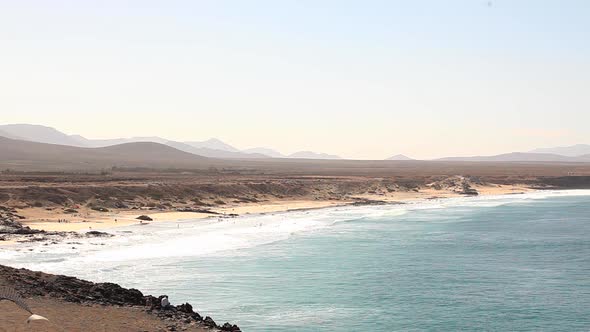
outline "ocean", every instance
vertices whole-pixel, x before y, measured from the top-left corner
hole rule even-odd
[[[590,191],[552,191],[513,195],[433,200],[397,205],[344,207],[240,217],[232,219],[189,220],[119,228],[110,230],[116,237],[66,241],[57,245],[22,244],[19,251],[0,247],[0,260],[3,264],[81,277],[93,281],[111,281],[155,295],[168,294],[172,303],[190,302],[199,313],[213,317],[218,323],[229,321],[249,331],[590,331]]]

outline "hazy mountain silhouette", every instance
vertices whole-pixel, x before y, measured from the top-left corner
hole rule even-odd
[[[0,131],[1,131],[9,135],[9,138],[17,138],[29,141],[75,146],[85,146],[84,142],[80,141],[77,137],[70,136],[50,127],[40,125],[22,124],[9,124],[7,125],[0,125]]]
[[[53,165],[65,166],[69,168],[82,169],[93,169],[117,166],[142,167],[198,167],[203,165],[207,158],[184,152],[163,144],[150,142],[143,142],[129,143],[99,148],[90,148],[15,140],[0,136],[0,160],[5,164],[9,164],[15,167],[33,165],[41,163],[49,169]]]
[[[270,158],[266,155],[255,153],[248,153],[224,150],[215,149],[206,147],[197,147],[190,145],[186,143],[173,141],[166,141],[164,144],[175,148],[182,151],[202,156],[213,158],[233,159],[256,158]],[[217,143],[213,146],[219,146]],[[219,141],[220,142],[224,144],[223,142]]]
[[[342,159],[340,156],[327,154],[325,153],[318,153],[310,151],[299,151],[288,156],[288,158],[312,159]]]
[[[300,151],[287,156],[275,150],[261,147],[247,149],[242,151],[216,138],[203,141],[197,141],[179,142],[156,136],[106,139],[88,139],[80,135],[68,135],[48,126],[27,124],[9,124],[0,126],[0,137],[35,142],[78,147],[99,148],[130,143],[149,142],[164,144],[184,152],[206,157],[226,159],[265,158],[290,158],[313,159],[342,159],[340,156],[309,151]],[[449,161],[519,161],[542,162],[590,162],[590,144],[578,144],[577,145],[549,148],[540,148],[527,152],[517,152],[488,156],[452,157],[441,158],[436,160]],[[414,160],[404,155],[398,154],[385,160]]]
[[[205,148],[225,151],[236,152],[240,152],[240,150],[230,145],[225,143],[220,140],[215,138],[212,138],[205,141],[192,141],[182,142],[184,143],[192,146],[198,148]]]
[[[555,154],[572,157],[585,155],[590,154],[590,145],[586,144],[576,144],[576,145],[560,147],[548,148],[540,148],[529,151],[531,153],[546,153]]]
[[[202,156],[214,158],[268,158],[268,156],[257,153],[242,153],[237,149],[217,139],[212,139],[201,142],[193,142],[185,143],[170,140],[156,136],[139,137],[106,139],[88,139],[80,135],[68,135],[50,127],[38,125],[22,124],[11,124],[0,126],[0,136],[15,139],[21,139],[34,142],[82,147],[91,147],[98,148],[129,143],[144,142],[151,142],[163,144],[170,146],[182,151]]]
[[[571,157],[554,154],[542,153],[532,153],[515,152],[490,156],[455,157],[449,157],[436,159],[442,161],[494,161],[507,162],[505,161],[516,162],[520,161],[523,162],[584,162],[589,160],[583,157]]]
[[[402,154],[399,154],[395,155],[386,159],[387,160],[416,160],[411,158],[410,158]]]
[[[242,151],[218,139],[214,138],[203,141],[195,141],[179,142],[156,136],[104,139],[89,139],[81,135],[68,135],[50,127],[39,125],[19,124],[0,125],[0,136],[16,139],[22,139],[35,142],[81,147],[91,147],[96,148],[138,142],[153,142],[167,145],[185,152],[212,158],[236,159],[251,158],[288,158],[323,159],[342,159],[338,156],[322,153],[317,153],[309,151],[304,151],[298,152],[289,156],[286,156],[275,150],[264,148],[255,148]]]
[[[268,148],[260,147],[256,147],[258,148],[253,148],[242,150],[242,152],[247,153],[261,154],[267,156],[274,158],[285,158],[286,156],[279,152],[275,150]]]
[[[13,135],[9,133],[2,130],[0,130],[0,137],[4,137],[13,139],[17,139],[22,140],[22,138],[15,135]]]

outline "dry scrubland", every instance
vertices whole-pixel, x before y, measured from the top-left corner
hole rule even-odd
[[[135,216],[148,214],[159,220],[237,214],[270,212],[293,209],[322,207],[343,204],[357,204],[459,195],[516,193],[532,189],[570,189],[590,187],[590,164],[469,163],[465,162],[372,161],[239,161],[233,160],[221,168],[185,169],[112,168],[100,170],[19,172],[10,170],[0,173],[0,206],[13,208],[24,223],[33,227],[55,229],[48,224],[63,219],[73,222],[97,222],[72,229],[108,226],[116,219],[121,223],[137,222]]]

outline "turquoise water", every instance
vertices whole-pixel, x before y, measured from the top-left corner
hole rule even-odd
[[[122,253],[115,259],[104,259],[104,251],[95,245],[81,246],[78,253],[22,253],[39,260],[35,265],[47,271],[74,274],[95,280],[112,280],[153,293],[167,293],[175,303],[189,301],[200,312],[210,315],[220,322],[233,321],[247,331],[510,331],[590,331],[590,196],[544,196],[432,202],[402,207],[385,207],[337,209],[251,218],[243,221],[253,227],[236,229],[234,224],[222,225],[213,222],[206,230],[193,225],[194,221],[181,224],[183,236],[189,236],[180,248],[166,241],[174,229],[170,226],[156,226],[131,243],[114,243],[115,249],[108,254]],[[212,234],[214,241],[202,246],[191,246],[198,238],[188,235],[197,231],[201,234]],[[149,252],[140,242],[156,238],[165,243]],[[305,226],[291,226],[284,231],[264,228],[286,224],[285,219]],[[17,266],[24,256],[17,255],[5,258]],[[224,244],[220,250],[209,250],[225,240],[233,245]],[[174,251],[187,249],[181,253],[165,250],[170,245]],[[258,238],[257,229],[265,235]]]

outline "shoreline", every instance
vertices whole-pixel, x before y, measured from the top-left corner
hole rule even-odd
[[[55,209],[49,210],[41,208],[34,208],[18,209],[18,214],[24,217],[20,222],[34,230],[40,230],[52,232],[71,232],[84,233],[88,231],[99,231],[133,225],[168,222],[179,222],[184,220],[195,219],[228,218],[247,215],[262,215],[270,213],[279,213],[295,211],[302,211],[345,206],[402,203],[440,198],[469,197],[518,194],[530,192],[538,190],[522,185],[480,185],[472,187],[477,190],[478,195],[467,195],[447,190],[423,189],[419,191],[405,192],[396,192],[384,194],[367,194],[350,196],[345,199],[335,200],[305,200],[301,199],[291,200],[273,200],[257,203],[238,203],[208,208],[209,213],[203,212],[191,212],[174,210],[164,211],[128,209],[116,209],[106,212],[95,211],[88,208],[77,209],[75,214],[67,213]],[[137,219],[141,215],[149,216],[152,220],[143,222]],[[10,245],[6,242],[16,242],[8,240],[0,241],[0,245]],[[58,220],[67,220],[67,222],[58,222]]]
[[[162,307],[162,298],[167,295],[154,296],[145,294],[135,288],[125,288],[113,283],[96,283],[74,277],[0,265],[0,286],[10,289],[17,293],[34,312],[48,318],[48,321],[36,321],[27,326],[24,322],[30,314],[6,300],[0,303],[0,309],[4,313],[2,327],[14,331],[28,330],[51,331],[122,331],[126,330],[155,331],[190,331],[199,332],[214,331],[237,332],[241,331],[237,325],[227,322],[221,325],[208,316],[203,317],[188,303],[177,305],[170,304],[166,307]]]
[[[164,324],[165,329],[169,323],[182,328],[183,324],[189,324],[189,331],[208,331],[212,330],[233,331],[240,331],[237,326],[230,324],[218,325],[209,317],[204,318],[193,312],[185,312],[187,305],[183,304],[176,306],[173,312],[174,317],[170,318],[171,311],[164,311],[160,308],[151,309],[148,303],[144,301],[138,304],[118,304],[110,303],[108,297],[98,297],[94,300],[83,300],[81,305],[76,302],[65,299],[63,295],[48,293],[42,296],[28,294],[25,290],[23,295],[27,296],[27,301],[31,303],[33,308],[38,308],[40,314],[47,314],[57,321],[61,315],[57,313],[61,310],[73,311],[80,315],[102,315],[96,311],[100,310],[103,314],[118,315],[117,317],[130,317],[145,324]],[[351,206],[369,206],[373,204],[382,205],[425,203],[432,201],[432,196],[424,194],[416,199],[394,200],[391,196],[389,201],[384,203],[374,203],[368,202],[357,204],[335,204],[325,207],[302,208],[297,210],[276,211],[271,213],[286,213],[300,211],[324,209],[332,207]],[[542,193],[546,190],[536,190],[530,189],[526,191],[501,191],[497,190],[476,196],[469,196],[475,199],[479,197],[484,200],[488,197],[509,197],[515,194],[522,195],[529,193],[532,198],[537,193]],[[445,197],[437,197],[437,200],[445,201],[465,197],[465,195],[449,195]],[[549,196],[558,195],[562,190],[553,190],[547,190]],[[22,269],[16,269],[32,275],[36,277],[40,272],[33,272]],[[7,312],[13,310],[15,317],[19,317],[16,310],[6,305],[1,308],[9,307]],[[16,326],[21,320],[16,319],[10,323]],[[97,286],[108,283],[92,283]],[[265,211],[256,215],[266,215]],[[43,313],[40,308],[48,308]],[[581,194],[590,194],[589,190]],[[145,294],[144,299],[151,296]],[[72,278],[58,275],[57,277]],[[41,272],[43,276],[47,274]],[[167,222],[163,220],[159,222]]]

